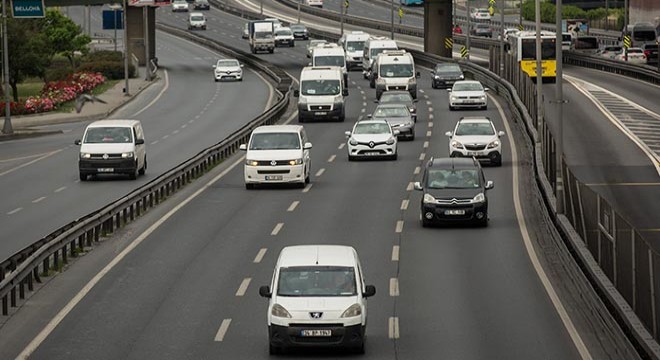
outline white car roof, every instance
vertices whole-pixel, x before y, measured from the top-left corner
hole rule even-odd
[[[307,266],[344,266],[355,267],[357,263],[356,259],[357,253],[351,246],[333,245],[301,245],[299,246],[288,246],[282,249],[278,261],[278,267]]]
[[[297,133],[304,127],[300,125],[264,125],[258,127],[253,130],[252,134],[259,133],[279,133],[288,132]]]
[[[375,48],[392,47],[398,48],[397,44],[395,40],[371,40],[369,44],[370,49],[371,48]]]
[[[474,80],[463,80],[459,81],[456,81],[455,84],[472,83],[477,83],[482,84],[478,81]]]
[[[200,12],[191,12],[189,16],[191,17],[196,16],[202,16],[203,18],[204,14],[205,13]]]
[[[325,47],[321,45],[318,46],[313,48],[313,56],[334,55],[340,55],[344,56],[345,52],[343,48],[339,47]]]
[[[486,117],[464,117],[460,119],[459,122],[472,123],[492,123],[490,119]]]
[[[334,66],[318,66],[316,67],[307,67],[303,68],[301,72],[300,81],[314,79],[319,79],[317,80],[326,79],[342,79],[343,75],[340,67]]]
[[[140,120],[117,120],[113,119],[111,120],[101,120],[95,121],[88,125],[88,128],[97,127],[131,127],[135,125],[140,124]]]

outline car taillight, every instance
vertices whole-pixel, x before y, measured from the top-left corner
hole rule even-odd
[[[650,57],[651,53],[651,51],[649,50],[644,50],[644,54],[646,57]]]

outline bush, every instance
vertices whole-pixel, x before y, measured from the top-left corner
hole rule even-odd
[[[104,50],[100,50],[98,51],[90,52],[82,58],[82,63],[89,62],[110,61],[115,62],[119,62],[123,61],[122,53],[118,51]]]
[[[566,5],[562,7],[562,18],[565,19],[582,19],[587,17],[587,12],[580,8],[573,5]]]
[[[47,69],[45,73],[45,77],[46,81],[60,81],[65,79],[74,73],[70,66],[69,66],[65,68],[51,68]]]
[[[98,72],[103,74],[106,78],[114,80],[120,79],[124,79],[124,65],[123,61],[100,61],[95,63],[88,62],[82,63],[77,70],[83,72]],[[129,77],[135,77],[135,68],[133,64],[129,64]]]
[[[592,9],[588,11],[586,15],[589,20],[596,20],[605,19],[607,15],[606,9],[602,8],[598,8],[596,9]]]

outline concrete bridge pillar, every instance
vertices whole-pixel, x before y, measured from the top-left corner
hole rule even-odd
[[[452,58],[452,50],[445,47],[445,38],[452,39],[452,0],[426,0],[424,3],[424,51],[445,57]]]
[[[127,20],[128,49],[130,58],[132,59],[131,53],[137,57],[140,66],[146,66],[145,39],[145,30],[143,12],[143,8],[129,6],[127,13]],[[148,20],[149,58],[154,60],[156,47],[155,44],[155,15],[156,7],[147,7],[148,11]]]

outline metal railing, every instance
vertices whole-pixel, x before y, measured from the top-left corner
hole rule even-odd
[[[225,53],[262,72],[276,82],[279,99],[273,106],[241,128],[215,145],[203,150],[195,156],[159,176],[155,179],[106,206],[64,226],[27,247],[0,263],[0,298],[2,302],[2,315],[8,315],[10,307],[16,308],[19,300],[26,298],[26,291],[32,291],[36,282],[41,282],[41,277],[48,275],[51,270],[59,270],[61,265],[67,263],[70,257],[76,257],[79,251],[91,246],[105,236],[109,235],[116,229],[125,225],[165,200],[184,186],[236,153],[241,143],[246,143],[253,129],[262,125],[275,123],[288,107],[292,80],[285,72],[276,66],[266,63],[252,55],[197,35],[193,35],[183,30],[161,24],[157,24],[158,29]]]

